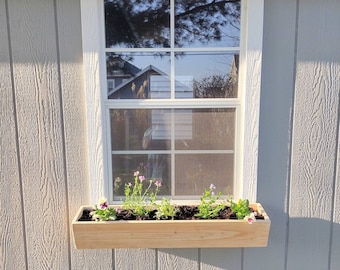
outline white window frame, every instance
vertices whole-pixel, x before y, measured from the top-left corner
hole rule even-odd
[[[111,202],[113,197],[109,193],[110,187],[109,178],[111,165],[106,153],[109,142],[107,135],[108,120],[104,103],[107,97],[106,78],[101,74],[106,74],[105,44],[103,0],[81,0],[82,35],[84,80],[84,89],[86,97],[86,101],[88,152],[88,163],[90,203],[95,203],[99,197],[106,196]],[[239,152],[235,167],[237,179],[234,183],[234,199],[247,198],[252,202],[256,202],[257,188],[258,144],[260,99],[262,55],[263,21],[264,0],[241,0],[241,31],[239,89],[242,106],[236,123],[239,127],[240,134],[235,134],[240,138],[236,147]]]

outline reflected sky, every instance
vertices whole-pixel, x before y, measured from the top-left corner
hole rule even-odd
[[[155,1],[143,0],[119,1],[105,0],[105,14],[106,46],[109,48],[166,48],[171,47],[172,40],[171,33],[174,33],[174,44],[176,48],[211,47],[235,47],[239,46],[240,21],[240,1],[211,1],[203,0],[199,1],[193,0],[179,1],[175,1],[174,12],[174,30],[170,29],[171,21],[170,8],[170,1]]]

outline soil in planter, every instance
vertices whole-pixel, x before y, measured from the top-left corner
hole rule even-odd
[[[185,206],[177,206],[177,212],[174,218],[176,220],[197,220],[200,219],[194,216],[199,212],[197,206],[189,206],[183,205]],[[149,212],[149,214],[143,218],[134,216],[131,211],[125,210],[119,210],[117,216],[117,221],[122,220],[156,220],[155,216],[156,210]],[[237,219],[236,216],[229,207],[225,207],[224,209],[220,211],[218,216],[214,219]],[[78,221],[91,221],[92,219],[90,212],[93,210],[84,210],[82,215]],[[257,221],[265,218],[263,216],[258,214],[256,217]],[[250,210],[251,212],[255,212],[251,207]]]

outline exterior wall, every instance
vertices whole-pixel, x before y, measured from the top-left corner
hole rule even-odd
[[[340,177],[339,119],[340,73],[340,33],[338,29],[340,4],[339,0],[265,0],[265,6],[262,83],[259,148],[258,199],[265,207],[273,222],[268,248],[240,249],[160,249],[74,250],[69,223],[79,205],[89,203],[89,191],[87,169],[85,107],[83,85],[80,16],[80,3],[75,0],[0,0],[0,181],[1,185],[0,194],[1,211],[0,216],[0,269],[187,269],[220,269],[237,270],[256,269],[267,270],[296,269],[335,270],[340,268]]]

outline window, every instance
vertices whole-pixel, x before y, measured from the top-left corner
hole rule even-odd
[[[85,85],[87,96],[91,191],[93,200],[104,194],[112,201],[119,200],[123,194],[124,184],[131,181],[133,172],[138,169],[145,177],[162,181],[162,195],[170,195],[175,198],[196,198],[213,182],[219,190],[236,197],[245,197],[255,200],[257,189],[249,186],[256,184],[257,148],[257,136],[261,61],[263,0],[243,1],[182,1],[178,0],[142,1],[83,0],[82,8]]]

